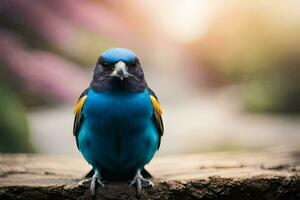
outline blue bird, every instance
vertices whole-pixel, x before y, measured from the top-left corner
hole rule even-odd
[[[133,178],[129,186],[135,186],[139,196],[143,187],[153,186],[152,182],[144,177],[148,174],[143,167],[149,163],[160,146],[161,137],[164,131],[160,105],[154,92],[148,87],[139,61],[135,53],[127,49],[121,48],[112,48],[101,54],[96,64],[92,80],[89,87],[82,93],[74,110],[75,114],[73,133],[76,138],[77,146],[85,159],[93,168],[93,174],[90,187],[92,197],[96,194],[97,185],[104,186],[103,180],[111,180],[129,178]]]

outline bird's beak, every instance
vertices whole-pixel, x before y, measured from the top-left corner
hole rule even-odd
[[[121,61],[117,62],[114,66],[114,70],[111,75],[119,78],[122,80],[127,77],[128,77],[128,75],[127,68],[125,63]]]

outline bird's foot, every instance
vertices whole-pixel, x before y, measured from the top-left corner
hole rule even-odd
[[[81,187],[82,186],[89,182],[89,180],[90,182],[92,178],[86,178],[88,179],[81,180],[81,181],[77,183],[77,186]]]
[[[104,187],[104,183],[102,182],[101,177],[98,173],[95,173],[91,179],[90,191],[92,199],[94,199],[96,195],[97,186],[99,185],[103,187]]]
[[[139,169],[131,182],[130,183],[129,185],[131,188],[134,184],[135,185],[138,198],[141,194],[142,187],[143,188],[152,187],[154,186],[153,182],[149,180],[144,178],[141,174],[141,172]]]

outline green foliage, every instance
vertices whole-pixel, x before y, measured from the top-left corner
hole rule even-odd
[[[263,3],[254,2],[256,3],[247,2],[245,6],[229,7],[220,13],[207,35],[200,43],[199,52],[201,52],[201,58],[210,70],[215,70],[218,74],[222,74],[228,82],[245,84],[245,106],[249,111],[264,112],[300,112],[300,89],[299,85],[300,69],[300,41],[299,43],[300,25],[297,15],[291,13],[283,19],[284,7],[284,3],[278,5],[272,9],[265,7]],[[291,7],[285,7],[287,8],[292,11]]]
[[[245,91],[245,99],[246,107],[249,111],[260,112],[272,112],[291,113],[300,112],[300,89],[299,82],[297,79],[297,74],[285,73],[281,72],[282,73],[270,73],[263,76],[261,75],[255,79],[246,84]]]
[[[33,152],[33,148],[29,141],[29,133],[26,119],[24,113],[22,105],[13,93],[7,89],[4,88],[2,83],[0,90],[0,131],[0,152],[14,153],[21,152]]]

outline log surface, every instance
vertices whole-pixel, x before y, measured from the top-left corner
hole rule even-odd
[[[229,152],[194,154],[189,155],[161,156],[154,159],[147,167],[148,171],[154,176],[155,187],[143,190],[142,199],[288,199],[295,200],[300,199],[300,152],[288,149],[269,149],[269,150],[254,152]],[[30,155],[26,154],[0,154],[0,199],[20,199],[18,200],[29,199],[33,200],[42,199],[89,199],[88,183],[81,185],[76,184],[83,178],[90,168],[81,157],[73,156],[38,155],[34,154]],[[105,188],[98,188],[97,199],[136,199],[134,190],[128,187],[128,183],[107,182]]]

